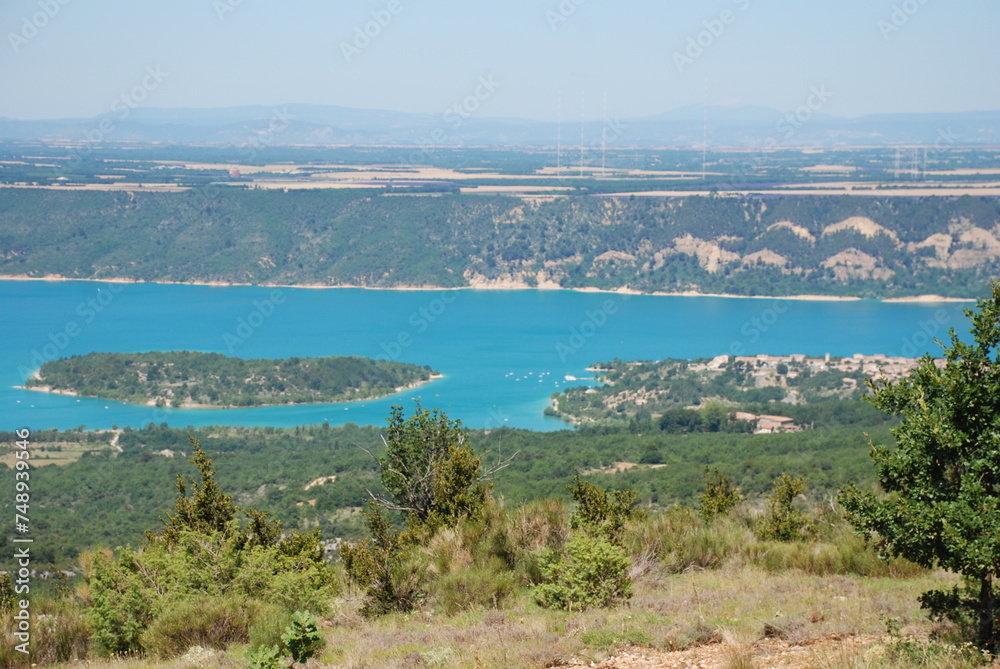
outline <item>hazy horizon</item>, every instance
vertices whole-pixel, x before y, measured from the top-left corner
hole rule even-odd
[[[285,107],[304,106],[339,108],[347,110],[438,116],[438,113],[417,111],[411,112],[398,109],[355,107],[343,105],[287,101],[273,105],[261,104],[228,105],[218,106],[153,106],[141,108],[144,112],[160,111],[164,112],[177,111],[193,112],[202,111],[206,112],[253,108],[259,107],[266,116]],[[979,109],[957,110],[942,112],[914,112],[908,111],[886,112],[873,112],[869,114],[853,115],[826,114],[818,115],[843,120],[853,120],[871,116],[922,115],[1000,114],[1000,107],[993,109]],[[108,110],[93,116],[20,118],[0,115],[4,120],[17,121],[37,122],[70,120],[88,120],[115,111]],[[477,117],[481,119],[522,121],[536,123],[555,123],[558,119],[538,118],[523,116],[495,116],[483,114]],[[782,112],[777,108],[758,105],[733,105],[715,102],[709,102],[707,106],[711,109],[746,109]],[[638,117],[621,117],[634,119],[654,117],[689,109],[693,111],[702,109],[703,104],[691,104],[674,108],[660,110]],[[599,112],[596,116],[586,116],[587,123],[601,122],[602,118]],[[579,123],[579,117],[562,120],[570,125]]]
[[[830,92],[814,111],[849,118],[884,113],[947,113],[1000,110],[1000,88],[983,79],[1000,68],[1000,44],[993,35],[1000,22],[1000,5],[986,0],[959,0],[947,4],[925,0],[844,0],[836,5],[752,0],[716,0],[696,4],[629,1],[613,5],[592,0],[512,0],[502,5],[474,5],[447,0],[432,5],[403,0],[366,0],[346,6],[330,6],[317,0],[273,7],[248,0],[181,0],[168,4],[104,0],[96,6],[70,0],[10,0],[0,10],[0,25],[6,44],[0,48],[0,76],[11,93],[0,102],[0,116],[22,120],[93,117],[113,110],[125,98],[131,108],[217,108],[259,105],[311,104],[437,115],[474,97],[474,116],[545,121],[648,116],[692,105],[744,105],[789,110],[809,103],[817,88]]]

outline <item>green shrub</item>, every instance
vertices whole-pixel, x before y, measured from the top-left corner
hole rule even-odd
[[[360,542],[346,542],[337,550],[349,579],[365,589],[366,601],[361,610],[362,615],[369,618],[396,612],[409,612],[423,599],[425,594],[423,587],[426,580],[426,565],[422,564],[412,546],[405,545],[399,534],[392,529],[388,519],[376,504],[371,503],[365,514],[371,538]]]
[[[791,541],[803,538],[804,534],[810,530],[810,521],[802,511],[794,506],[794,499],[804,492],[806,486],[803,477],[793,478],[788,475],[783,475],[775,480],[772,493],[766,494],[767,502],[767,511],[761,522],[759,536],[764,540]]]
[[[332,597],[337,594],[338,584],[334,570],[323,560],[318,531],[306,534],[293,533],[274,546],[255,546],[241,553],[238,567],[231,572],[230,588],[238,592],[279,605],[290,610],[304,609],[322,613],[328,609]]]
[[[703,520],[710,522],[718,516],[726,514],[747,499],[733,483],[729,478],[721,475],[716,468],[712,474],[706,466],[704,477],[705,490],[698,496],[701,504],[699,512]]]
[[[248,662],[247,669],[278,669],[282,667],[281,659],[281,650],[278,644],[266,647],[251,647],[246,651],[245,658]]]
[[[136,567],[138,561],[135,552],[125,548],[118,559],[109,551],[98,551],[82,559],[84,563],[85,577],[90,593],[90,606],[87,613],[93,633],[92,638],[99,653],[108,655],[137,653],[142,651],[140,636],[159,611],[160,599],[146,581],[141,578]]]
[[[121,548],[117,557],[108,550],[81,556],[91,604],[88,615],[99,651],[109,654],[141,653],[145,650],[143,633],[158,619],[160,626],[146,640],[171,654],[169,638],[181,632],[173,609],[191,598],[209,602],[213,597],[230,596],[275,603],[290,608],[309,608],[318,612],[326,609],[337,588],[333,570],[324,560],[318,532],[303,534],[294,531],[280,539],[280,526],[258,511],[238,509],[214,482],[214,467],[194,438],[195,455],[191,461],[201,471],[201,481],[188,483],[179,475],[174,513],[165,519],[162,533],[149,532],[141,549]],[[210,605],[202,611],[191,610],[193,615],[204,614],[208,626],[197,633],[224,639],[232,626],[242,629],[239,635],[245,639],[247,619],[226,620],[221,611],[213,618]],[[242,522],[235,517],[238,511],[247,517]]]
[[[324,641],[319,632],[316,617],[306,611],[296,611],[280,636],[280,644],[256,645],[250,647],[245,655],[249,669],[278,669],[282,666],[282,660],[290,656],[292,662],[287,666],[292,667],[295,663],[304,664],[323,648]]]
[[[263,612],[261,603],[236,595],[221,596],[198,596],[184,599],[166,606],[141,635],[141,644],[146,652],[167,658],[179,656],[193,646],[223,650],[233,643],[247,643],[249,639],[249,630],[255,620],[260,618]]]
[[[608,607],[629,599],[632,593],[632,584],[628,574],[630,562],[623,549],[604,539],[578,534],[567,543],[565,557],[557,558],[552,554],[543,560],[541,569],[544,582],[535,587],[535,599],[541,606],[571,610],[582,610],[592,607]]]
[[[485,482],[496,468],[483,472],[481,466],[482,456],[475,453],[467,442],[468,436],[460,421],[452,421],[440,410],[424,410],[418,401],[413,416],[404,420],[402,406],[392,405],[387,429],[384,437],[385,455],[378,459],[381,483],[388,493],[388,498],[379,498],[380,506],[405,512],[407,527],[415,540],[431,535],[440,527],[453,526],[462,518],[477,518],[489,498],[491,485]]]
[[[429,592],[440,604],[444,612],[449,615],[463,611],[481,608],[499,609],[513,595],[521,581],[518,575],[508,569],[497,559],[490,564],[482,566],[472,566],[441,575],[429,588]]]
[[[295,551],[311,543],[294,534],[274,546],[246,545],[244,535],[235,524],[229,532],[207,534],[181,529],[171,543],[160,541],[146,544],[141,550],[122,549],[117,559],[109,553],[97,553],[89,561],[89,569],[85,570],[92,604],[89,613],[96,641],[105,653],[135,653],[144,651],[142,632],[164,612],[179,601],[195,597],[211,598],[229,594],[269,602],[289,608],[298,607],[324,612],[337,589],[333,570],[310,550]],[[284,547],[284,541],[294,541],[292,548]]]
[[[292,621],[281,637],[283,646],[291,656],[295,663],[304,663],[322,648],[324,642],[319,633],[315,616],[305,611],[296,611],[292,617]]]
[[[605,490],[588,482],[584,482],[576,475],[569,489],[578,506],[571,516],[570,523],[573,529],[583,531],[592,536],[601,537],[612,543],[620,545],[626,522],[633,519],[641,519],[645,514],[640,510],[634,508],[638,494],[630,490]]]

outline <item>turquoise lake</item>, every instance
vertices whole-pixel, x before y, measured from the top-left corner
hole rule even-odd
[[[5,317],[0,342],[0,402],[5,430],[86,427],[96,429],[166,422],[177,427],[217,424],[287,426],[323,423],[384,424],[391,404],[411,405],[418,396],[426,408],[439,408],[471,428],[506,426],[544,430],[566,428],[563,422],[542,415],[554,390],[591,381],[587,366],[605,360],[713,357],[720,354],[795,353],[842,356],[858,353],[914,356],[941,351],[930,339],[953,327],[963,335],[969,326],[961,304],[888,304],[876,301],[829,302],[697,297],[630,296],[566,291],[392,291],[66,282],[0,281],[0,301]],[[159,409],[102,400],[61,396],[15,389],[43,360],[97,351],[128,352],[154,350],[194,350],[253,358],[343,355],[381,357],[431,366],[446,376],[417,389],[377,401],[232,410]]]

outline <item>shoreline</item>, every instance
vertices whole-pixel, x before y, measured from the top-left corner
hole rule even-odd
[[[219,287],[259,287],[263,288],[320,290],[329,289],[356,289],[380,291],[439,291],[480,290],[493,291],[536,290],[540,291],[561,290],[582,293],[602,293],[612,295],[674,297],[708,297],[733,299],[784,300],[802,301],[853,302],[868,299],[855,296],[842,296],[807,294],[787,295],[742,295],[727,293],[703,293],[696,291],[663,291],[643,292],[628,288],[604,289],[592,287],[572,288],[550,285],[530,286],[522,282],[510,281],[501,281],[454,287],[426,285],[421,286],[408,284],[388,287],[347,284],[334,285],[322,284],[309,284],[243,283],[220,281],[155,281],[137,280],[118,277],[103,279],[66,277],[61,275],[49,275],[34,277],[23,275],[0,275],[0,281],[85,282],[119,284],[141,284]],[[976,298],[959,298],[936,295],[876,298],[880,303],[976,303]]]
[[[82,395],[75,390],[55,389],[48,385],[30,387],[21,385],[11,386],[16,389],[50,394],[120,403],[129,406],[144,406],[154,408],[184,410],[234,410],[259,409],[273,407],[283,407],[317,405],[342,405],[360,402],[377,401],[392,397],[400,393],[419,388],[439,379],[445,378],[444,374],[432,374],[428,379],[415,382],[407,386],[398,387],[390,394],[349,400],[308,402],[295,402],[268,404],[258,404],[249,406],[211,405],[192,403],[184,403],[179,406],[172,406],[156,407],[156,400],[148,400],[142,403],[91,395]],[[34,378],[40,378],[36,370]]]

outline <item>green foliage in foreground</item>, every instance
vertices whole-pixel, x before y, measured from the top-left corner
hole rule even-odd
[[[409,559],[413,548],[434,535],[437,530],[452,528],[462,520],[476,521],[481,518],[490,496],[490,486],[482,481],[489,474],[481,471],[481,457],[475,454],[466,442],[467,435],[458,421],[451,422],[443,412],[424,410],[418,402],[412,417],[404,419],[402,406],[392,406],[385,444],[387,453],[378,460],[381,481],[391,498],[374,496],[365,515],[370,537],[361,542],[341,544],[339,552],[348,574],[354,582],[365,588],[367,600],[362,613],[372,616],[395,611],[410,611],[423,596],[418,576]],[[399,534],[392,530],[382,512],[382,508],[403,512],[407,529]]]
[[[281,645],[274,645],[267,647],[251,647],[245,656],[248,661],[248,669],[277,669],[282,666],[280,661],[282,654],[282,649],[286,649],[291,658],[290,668],[299,663],[304,664],[322,648],[323,640],[319,633],[315,616],[305,611],[296,611],[293,615],[292,620],[281,636]]]
[[[424,612],[451,615],[509,608],[511,601],[527,604],[529,597],[549,606],[577,611],[588,606],[613,605],[629,596],[628,564],[648,573],[678,574],[687,571],[745,566],[775,574],[790,570],[811,575],[845,575],[906,578],[925,573],[920,567],[901,559],[886,564],[829,509],[806,511],[811,516],[818,513],[817,531],[810,539],[784,542],[759,539],[760,515],[752,505],[743,504],[707,523],[691,508],[681,507],[626,521],[620,547],[600,537],[570,531],[570,509],[551,499],[508,507],[490,499],[478,519],[463,519],[409,546],[391,576],[396,587],[407,580],[417,596],[413,604]],[[293,547],[278,547],[284,557],[299,556],[288,562],[262,548],[236,550],[219,532],[203,533],[183,530],[173,552],[163,550],[166,541],[138,551],[122,550],[117,558],[107,553],[85,557],[88,588],[59,595],[56,601],[35,600],[36,611],[57,618],[59,635],[40,630],[29,659],[3,653],[16,625],[9,612],[0,612],[0,660],[12,666],[87,658],[108,649],[106,634],[131,635],[144,653],[173,659],[190,647],[224,649],[237,642],[258,648],[252,659],[269,667],[294,653],[289,631],[306,641],[314,634],[307,623],[295,629],[293,613],[309,596],[323,609],[334,606],[350,616],[349,598],[337,598],[338,590],[303,579],[302,569],[315,561],[302,558],[301,540]],[[275,596],[289,592],[303,597],[275,601]],[[144,596],[153,599],[157,609],[152,616]],[[336,575],[346,564],[323,567]],[[647,638],[629,634],[636,644]],[[83,624],[83,612],[88,610],[89,624]],[[260,569],[251,565],[258,556]],[[589,643],[604,643],[596,636]]]
[[[577,506],[571,517],[570,522],[572,528],[592,537],[596,537],[617,545],[621,543],[626,521],[643,519],[645,511],[634,508],[637,500],[636,492],[629,490],[605,490],[576,476],[569,489]]]
[[[775,481],[773,491],[766,495],[767,509],[760,531],[761,538],[782,541],[792,541],[800,538],[808,529],[809,521],[803,511],[794,506],[794,500],[805,492],[806,484],[802,477],[794,477],[784,474]]]
[[[392,406],[384,441],[386,454],[378,459],[381,483],[389,494],[389,498],[376,498],[382,507],[404,513],[409,531],[416,533],[432,534],[437,527],[454,525],[461,517],[476,518],[486,502],[491,486],[483,481],[493,472],[481,472],[481,457],[475,454],[467,442],[467,434],[459,421],[450,421],[443,412],[423,410],[418,401],[413,416],[404,419],[402,406]]]
[[[894,429],[895,447],[873,446],[872,454],[881,486],[890,494],[885,499],[851,486],[840,496],[851,520],[861,532],[875,539],[884,554],[905,557],[927,567],[939,566],[965,576],[965,586],[949,592],[926,592],[922,603],[937,616],[950,618],[965,628],[981,648],[995,652],[1000,646],[1000,600],[994,588],[1000,573],[1000,282],[993,286],[991,299],[979,301],[976,310],[965,310],[972,322],[973,344],[965,344],[950,330],[950,344],[944,348],[945,365],[939,368],[928,354],[916,372],[894,384],[868,382],[874,394],[871,402],[881,410],[904,417],[902,425]]]
[[[266,614],[268,605],[289,609],[325,611],[334,592],[333,572],[325,561],[317,532],[306,536],[294,531],[280,539],[280,526],[258,512],[250,511],[245,525],[236,516],[239,509],[214,481],[214,467],[193,438],[195,454],[191,461],[200,471],[201,481],[192,483],[193,493],[189,498],[183,477],[178,477],[174,515],[165,518],[162,533],[147,532],[147,542],[139,549],[123,548],[116,554],[99,550],[83,558],[91,605],[88,612],[96,646],[107,654],[146,652],[169,656],[184,651],[193,633],[199,641],[221,645],[248,641],[252,622]],[[231,598],[240,604],[223,606],[224,615],[205,615],[217,598]],[[195,621],[201,615],[206,622],[202,633]]]
[[[282,635],[281,639],[295,663],[304,663],[315,654],[322,647],[322,640],[318,632],[316,617],[307,611],[296,611],[293,615],[292,622]]]
[[[353,582],[363,589],[366,599],[360,613],[368,618],[395,612],[410,612],[424,599],[424,575],[414,559],[414,535],[410,533],[405,534],[395,531],[380,506],[372,502],[365,514],[370,536],[362,541],[344,543],[339,547],[338,552],[346,573]]]
[[[628,575],[628,569],[631,563],[622,548],[602,538],[578,534],[567,543],[564,557],[558,558],[548,553],[542,559],[541,571],[543,580],[534,590],[535,600],[543,606],[571,611],[597,607],[606,608],[630,599],[632,592],[632,582]]]
[[[356,401],[390,395],[400,388],[429,380],[432,370],[407,363],[357,357],[293,358],[278,360],[236,358],[214,353],[177,351],[172,352],[118,353],[93,353],[45,362],[38,372],[39,377],[26,380],[26,387],[46,387],[59,391],[68,391],[81,395],[136,403],[178,406],[201,405],[221,407],[242,407],[266,405]]]
[[[633,491],[608,491],[581,479],[578,475],[569,489],[577,505],[570,519],[570,527],[577,532],[568,542],[562,555],[547,548],[542,549],[540,569],[542,580],[534,589],[535,600],[542,606],[570,610],[583,610],[593,607],[605,608],[628,600],[632,593],[632,581],[627,572],[631,563],[622,546],[625,526],[628,521],[637,521],[645,518],[645,512],[635,508],[636,496]]]
[[[715,517],[727,514],[747,499],[728,477],[722,475],[716,467],[711,474],[706,466],[704,480],[704,490],[699,496],[700,505],[699,512],[703,520],[710,523]]]

